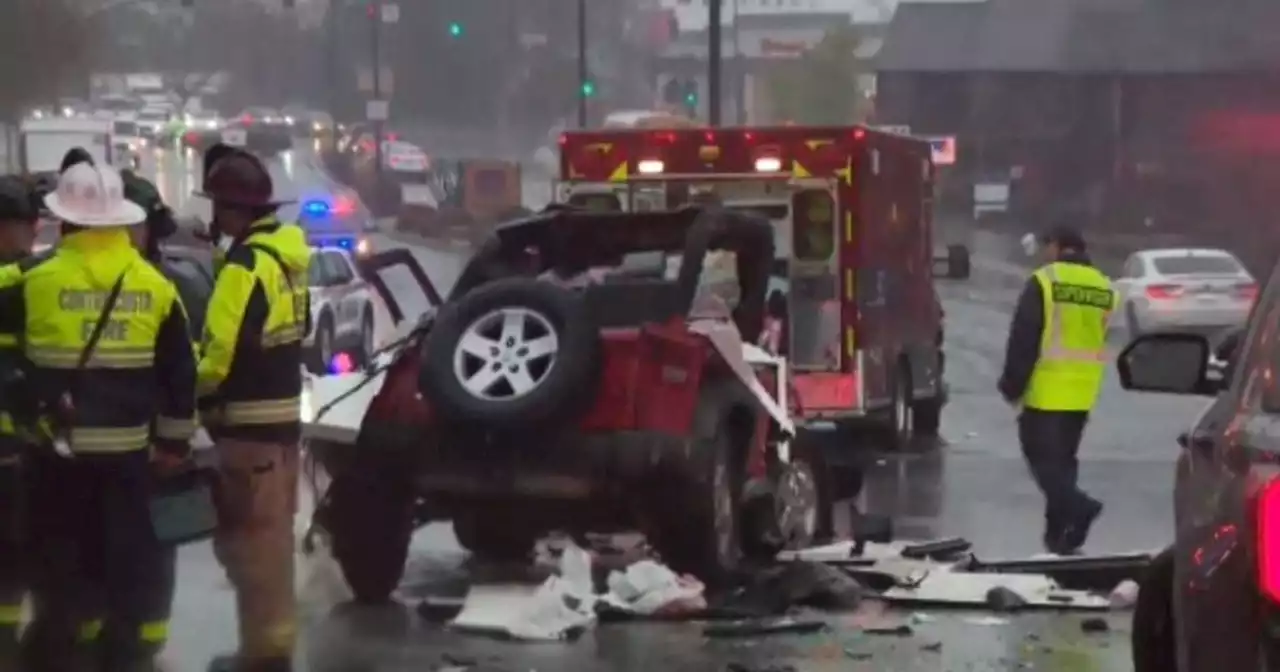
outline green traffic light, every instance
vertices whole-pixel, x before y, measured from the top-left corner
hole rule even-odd
[[[686,104],[691,105],[695,105],[697,102],[697,95],[694,93],[688,93],[685,97]]]
[[[593,82],[588,81],[583,83],[581,88],[582,94],[586,97],[590,97],[594,95],[596,90],[595,86]]]
[[[451,36],[456,38],[461,36],[463,32],[463,28],[461,24],[456,22],[454,22],[449,25],[449,31]]]

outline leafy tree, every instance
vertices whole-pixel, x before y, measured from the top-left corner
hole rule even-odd
[[[86,41],[89,36],[81,15],[71,0],[1,0],[0,5],[0,124],[15,124],[33,107],[53,103],[61,93],[82,93],[87,89],[90,69],[87,56],[90,46]]]
[[[867,73],[866,65],[854,54],[861,40],[851,26],[830,30],[816,46],[798,58],[774,63],[765,81],[772,105],[774,121],[789,121],[801,124],[847,124],[863,120],[869,108],[859,82],[860,76]]]

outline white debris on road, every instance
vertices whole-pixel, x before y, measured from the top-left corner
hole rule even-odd
[[[680,576],[653,560],[640,560],[623,569],[611,572],[606,581],[608,591],[597,594],[592,577],[593,555],[575,544],[568,543],[560,554],[558,572],[539,585],[524,583],[474,584],[469,590],[461,611],[450,623],[451,627],[463,631],[501,635],[522,641],[553,641],[570,639],[596,624],[598,606],[635,616],[665,616],[704,611],[707,605],[703,595],[704,586],[692,577]]]

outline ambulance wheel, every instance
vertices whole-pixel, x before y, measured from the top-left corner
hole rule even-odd
[[[1135,672],[1167,672],[1177,668],[1176,643],[1176,632],[1173,606],[1175,581],[1173,552],[1172,547],[1154,557],[1141,581],[1133,614],[1131,640],[1132,657]]]
[[[908,363],[904,360],[899,365],[891,383],[891,402],[888,410],[887,437],[891,449],[895,451],[907,451],[912,445],[914,422],[913,418],[915,406],[912,397],[912,379]]]
[[[410,483],[388,469],[374,469],[362,464],[345,471],[332,482],[316,515],[321,526],[330,536],[333,555],[358,603],[377,604],[387,602],[398,585],[402,576],[415,523],[416,499]]]

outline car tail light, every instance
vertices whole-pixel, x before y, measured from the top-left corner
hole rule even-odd
[[[1256,498],[1256,551],[1258,566],[1258,586],[1262,595],[1275,602],[1280,602],[1280,478],[1273,478],[1260,489]]]
[[[1158,300],[1171,299],[1176,298],[1183,294],[1185,288],[1179,285],[1167,284],[1162,284],[1158,285],[1151,285],[1146,288],[1146,295],[1149,299]]]
[[[252,124],[254,120],[253,116],[245,114],[241,117],[241,121],[245,124]]]
[[[1242,283],[1235,286],[1235,293],[1238,297],[1253,300],[1257,298],[1258,292],[1258,286],[1254,283]]]

